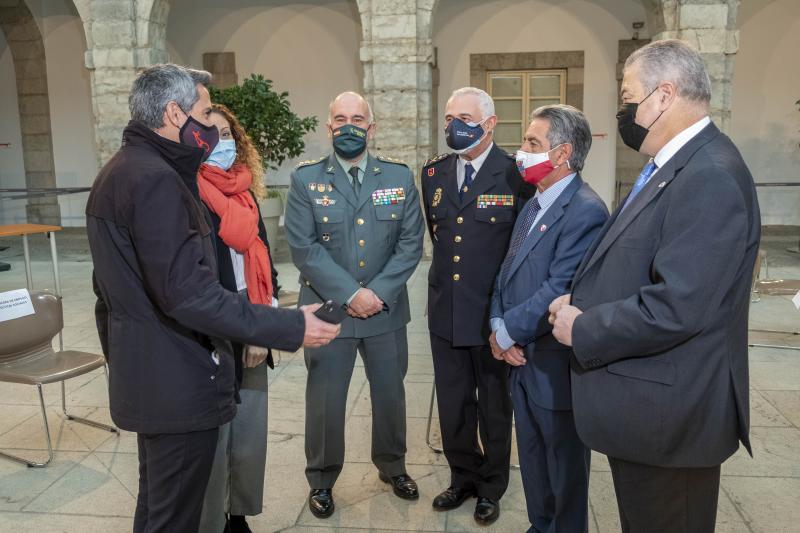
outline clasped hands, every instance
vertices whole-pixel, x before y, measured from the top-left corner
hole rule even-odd
[[[553,326],[552,335],[562,344],[572,347],[572,330],[575,319],[583,312],[577,307],[570,305],[571,295],[567,294],[556,299],[550,304],[548,321]],[[496,332],[492,332],[489,340],[493,357],[499,361],[504,361],[513,366],[522,366],[527,363],[522,348],[516,344],[505,350],[497,344]]]
[[[352,317],[365,319],[380,312],[384,308],[384,303],[371,289],[365,288],[361,288],[357,292],[347,307],[347,313]]]

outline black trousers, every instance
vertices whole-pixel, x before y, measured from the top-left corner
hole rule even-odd
[[[715,527],[720,479],[720,466],[705,468],[668,468],[639,464],[609,457],[623,533],[712,533]]]
[[[431,334],[431,342],[443,449],[451,470],[451,484],[456,487],[474,489],[479,496],[498,501],[507,489],[509,477],[512,423],[512,405],[509,390],[509,367],[505,362],[494,360],[488,345],[463,348],[453,347],[450,341]]]
[[[133,528],[134,533],[197,533],[199,525],[204,496],[214,458],[218,436],[218,427],[210,430],[176,434],[137,434],[139,465],[139,490]]]

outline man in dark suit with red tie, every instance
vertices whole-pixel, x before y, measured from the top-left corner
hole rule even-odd
[[[431,159],[423,167],[421,185],[424,207],[433,248],[433,261],[429,272],[428,317],[444,453],[451,468],[451,486],[434,499],[433,506],[437,511],[457,508],[469,497],[478,496],[474,517],[479,524],[490,524],[499,517],[499,501],[508,486],[511,443],[512,412],[508,386],[508,365],[492,358],[489,346],[489,306],[493,282],[505,255],[518,210],[524,202],[521,194],[529,194],[512,158],[493,143],[493,131],[496,121],[493,102],[487,92],[469,87],[454,91],[446,107],[447,143],[455,152]]]
[[[750,284],[760,237],[759,207],[752,177],[735,145],[708,118],[711,97],[709,79],[700,55],[680,40],[655,41],[633,53],[625,64],[618,124],[622,139],[629,147],[651,156],[628,197],[615,212],[585,256],[576,273],[571,296],[559,298],[550,306],[555,338],[575,349],[571,367],[573,412],[579,436],[591,448],[609,456],[623,532],[710,532],[714,530],[720,479],[720,465],[738,449],[739,441],[750,451],[747,334]]]

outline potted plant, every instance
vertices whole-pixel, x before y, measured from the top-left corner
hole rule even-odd
[[[291,110],[287,92],[278,93],[273,88],[273,82],[259,74],[252,74],[240,84],[221,89],[210,87],[211,101],[225,105],[234,113],[254,144],[262,159],[262,163],[265,169],[276,170],[286,159],[300,156],[305,148],[304,135],[315,130],[319,120],[314,116],[301,118]],[[281,190],[268,188],[266,199],[260,203],[268,237],[271,241],[277,237],[279,219],[283,212],[284,194]]]

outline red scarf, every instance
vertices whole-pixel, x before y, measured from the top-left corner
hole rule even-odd
[[[271,305],[273,294],[271,266],[269,255],[266,247],[258,235],[259,209],[249,190],[252,180],[252,174],[244,164],[235,164],[227,171],[209,164],[201,164],[198,179],[200,196],[203,201],[220,219],[219,237],[231,248],[244,255],[244,268],[249,300],[254,303]]]

